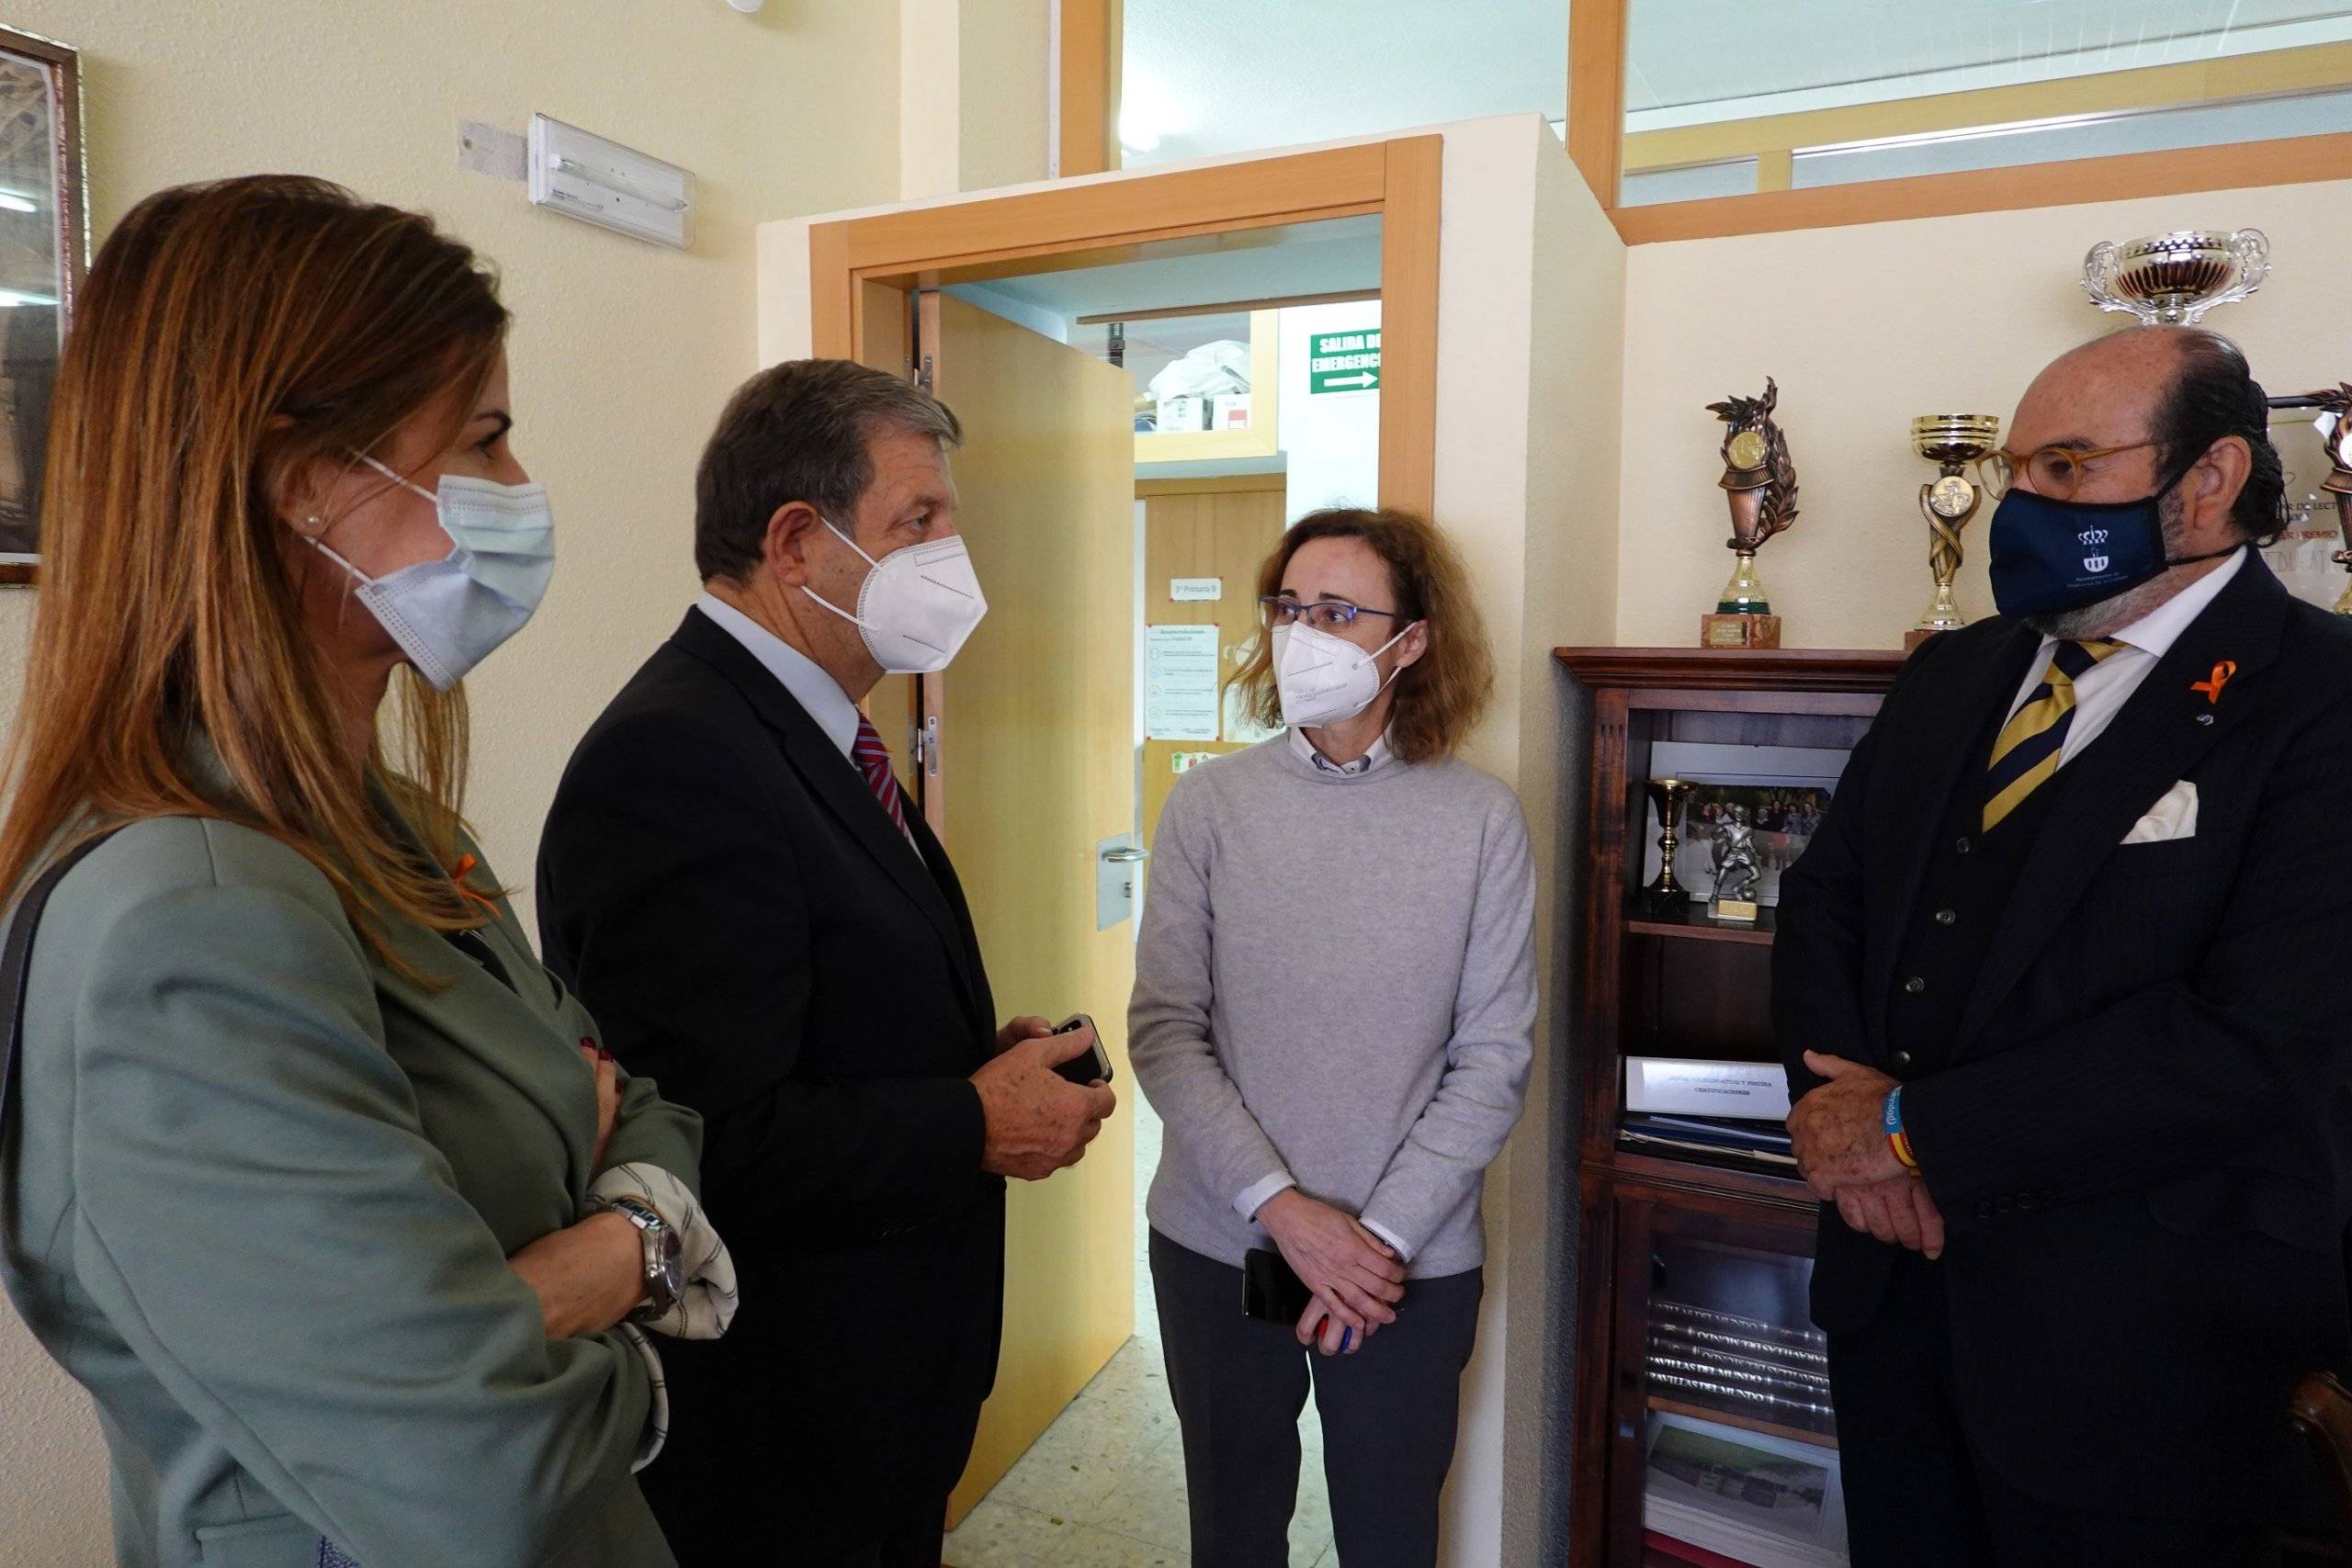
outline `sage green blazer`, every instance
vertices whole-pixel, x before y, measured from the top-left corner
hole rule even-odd
[[[0,1277],[32,1333],[94,1396],[111,1454],[117,1556],[131,1568],[579,1564],[585,1568],[671,1568],[673,1561],[630,1472],[650,1427],[652,1375],[621,1333],[549,1342],[536,1297],[504,1262],[520,1247],[582,1218],[598,1121],[591,1072],[576,1049],[596,1026],[539,964],[504,903],[481,936],[513,984],[427,930],[401,928],[396,949],[440,988],[406,980],[370,956],[321,873],[267,836],[217,821],[160,818],[126,828],[72,871],[54,893],[33,948],[12,1139],[0,1152]],[[649,1161],[696,1185],[700,1121],[631,1081],[606,1162]]]

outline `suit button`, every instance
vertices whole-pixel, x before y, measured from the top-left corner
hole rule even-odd
[[[2016,1200],[2017,1210],[2020,1213],[2030,1213],[2037,1205],[2034,1194],[2030,1193],[2018,1194]]]
[[[1984,1220],[1992,1220],[1995,1216],[1995,1207],[1991,1200],[1980,1200],[1976,1207],[1978,1217]]]
[[[1908,994],[1916,996],[1923,993],[1927,987],[1927,983],[1923,977],[1915,976],[1905,979],[1903,986],[1904,990]]]
[[[1894,1064],[1900,1067],[1907,1068],[1912,1065],[1913,1059],[1912,1055],[1906,1050],[1896,1050],[1893,1057]]]
[[[1954,925],[1957,919],[1957,912],[1951,908],[1943,908],[1936,911],[1932,917],[1936,924],[1947,927]]]
[[[2054,1201],[2054,1194],[2051,1191],[2045,1190],[2039,1194],[2039,1202],[2041,1206],[2050,1206]]]
[[[1966,837],[1962,837],[1955,843],[1955,852],[1961,855],[1965,855],[1971,852],[1973,847],[1972,840]]]
[[[2005,1215],[2012,1212],[2014,1205],[2014,1201],[2010,1196],[2001,1195],[1996,1201],[1996,1213]]]

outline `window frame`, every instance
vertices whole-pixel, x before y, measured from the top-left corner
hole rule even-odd
[[[1566,141],[1568,152],[1627,245],[2225,189],[2352,178],[2352,131],[2042,163],[1627,207],[1618,200],[1624,163],[1623,88],[1631,0],[1577,0],[1570,11]],[[1785,180],[1786,153],[1765,149],[1759,175]],[[2352,50],[2341,51],[2346,65],[2340,85],[2352,86]]]

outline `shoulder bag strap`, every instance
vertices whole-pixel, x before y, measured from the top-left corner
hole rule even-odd
[[[0,1009],[5,1009],[5,1037],[0,1037],[0,1139],[5,1139],[6,1111],[17,1073],[17,1051],[24,1020],[30,952],[37,927],[49,898],[68,874],[119,829],[110,829],[80,843],[43,872],[29,886],[13,912],[0,953]]]

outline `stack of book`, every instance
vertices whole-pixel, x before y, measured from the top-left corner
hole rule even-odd
[[[1783,1124],[1726,1118],[1628,1111],[1621,1120],[1620,1142],[1630,1147],[1653,1149],[1681,1156],[1695,1155],[1766,1167],[1782,1174],[1796,1168],[1790,1135]]]
[[[1785,1122],[1790,1109],[1786,1074],[1778,1063],[1634,1056],[1626,1058],[1623,1107],[1619,1131],[1621,1145],[1677,1157],[1694,1157],[1792,1175],[1797,1168]]]
[[[1645,1368],[1650,1387],[1677,1399],[1702,1402],[1788,1427],[1827,1432],[1833,1418],[1824,1335],[1809,1327],[1793,1327],[1663,1299],[1652,1301]]]

